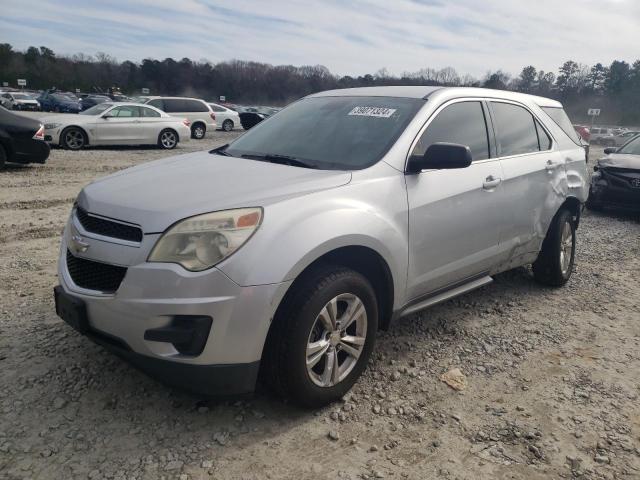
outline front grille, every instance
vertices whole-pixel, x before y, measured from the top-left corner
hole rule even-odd
[[[115,266],[76,257],[67,249],[66,261],[67,265],[67,269],[74,283],[78,286],[86,289],[99,291],[105,293],[114,293],[119,287],[127,271],[126,267]]]
[[[120,223],[91,215],[81,208],[77,206],[76,211],[76,215],[79,221],[86,231],[97,234],[129,241],[138,242],[142,241],[143,235],[142,230],[138,227],[133,226]]]

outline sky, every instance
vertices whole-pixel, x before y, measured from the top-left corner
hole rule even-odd
[[[617,59],[632,62],[640,57],[640,0],[281,0],[64,0],[0,0],[0,43],[9,43],[20,51],[32,45],[49,47],[59,55],[107,53],[120,61],[170,57],[217,62],[234,59],[258,61],[272,64],[323,65],[338,75],[359,75],[385,68],[392,74],[451,66],[460,73],[478,77],[499,69],[515,75],[526,65],[553,72],[567,59],[590,65],[600,62],[606,65]]]

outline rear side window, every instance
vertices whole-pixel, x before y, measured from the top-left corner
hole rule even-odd
[[[544,112],[567,134],[572,141],[579,145],[582,144],[580,135],[574,129],[571,121],[563,108],[555,107],[541,107]],[[590,133],[600,133],[597,128]],[[604,128],[602,133],[605,133]]]
[[[225,110],[225,109],[216,105],[212,104],[210,104],[211,109],[215,112],[224,112]]]
[[[448,106],[441,111],[429,125],[420,138],[411,155],[423,155],[431,144],[442,142],[461,144],[469,147],[474,161],[489,158],[489,147],[486,123],[484,113],[480,102],[471,101],[456,103]]]
[[[141,112],[141,116],[146,117],[161,117],[160,113],[150,108],[142,107],[140,107]]]
[[[154,99],[150,101],[149,100],[148,104],[161,110],[166,111],[164,107],[164,103],[162,99]]]
[[[499,156],[503,157],[508,156],[539,152],[538,136],[533,116],[529,111],[519,106],[511,104],[495,102],[491,102],[494,119],[496,127],[496,136]]]
[[[164,111],[168,113],[185,112],[187,111],[183,100],[179,99],[164,99],[163,104],[164,102]]]
[[[536,119],[535,124],[538,136],[539,144],[539,149],[542,151],[550,150],[552,143],[551,139],[544,129]]]

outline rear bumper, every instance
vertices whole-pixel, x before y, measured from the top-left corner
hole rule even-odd
[[[16,150],[13,155],[10,161],[23,164],[34,163],[39,163],[44,164],[49,156],[50,152],[50,147],[45,141],[37,140],[30,140],[16,146]]]

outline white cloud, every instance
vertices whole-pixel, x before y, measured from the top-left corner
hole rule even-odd
[[[567,59],[589,64],[600,62],[607,64],[616,59],[632,61],[638,58],[637,35],[640,25],[640,2],[636,0],[482,0],[457,0],[366,0],[309,2],[304,0],[278,1],[238,0],[200,1],[148,0],[95,3],[77,0],[62,4],[48,0],[24,0],[4,5],[0,25],[0,41],[11,43],[18,48],[43,44],[63,54],[105,52],[122,59],[140,60],[146,57],[208,59],[215,62],[235,58],[280,64],[323,64],[335,73],[355,75],[374,72],[383,67],[396,74],[428,67],[452,66],[460,72],[481,76],[488,70],[503,69],[515,74],[531,63],[540,69],[555,71]]]

